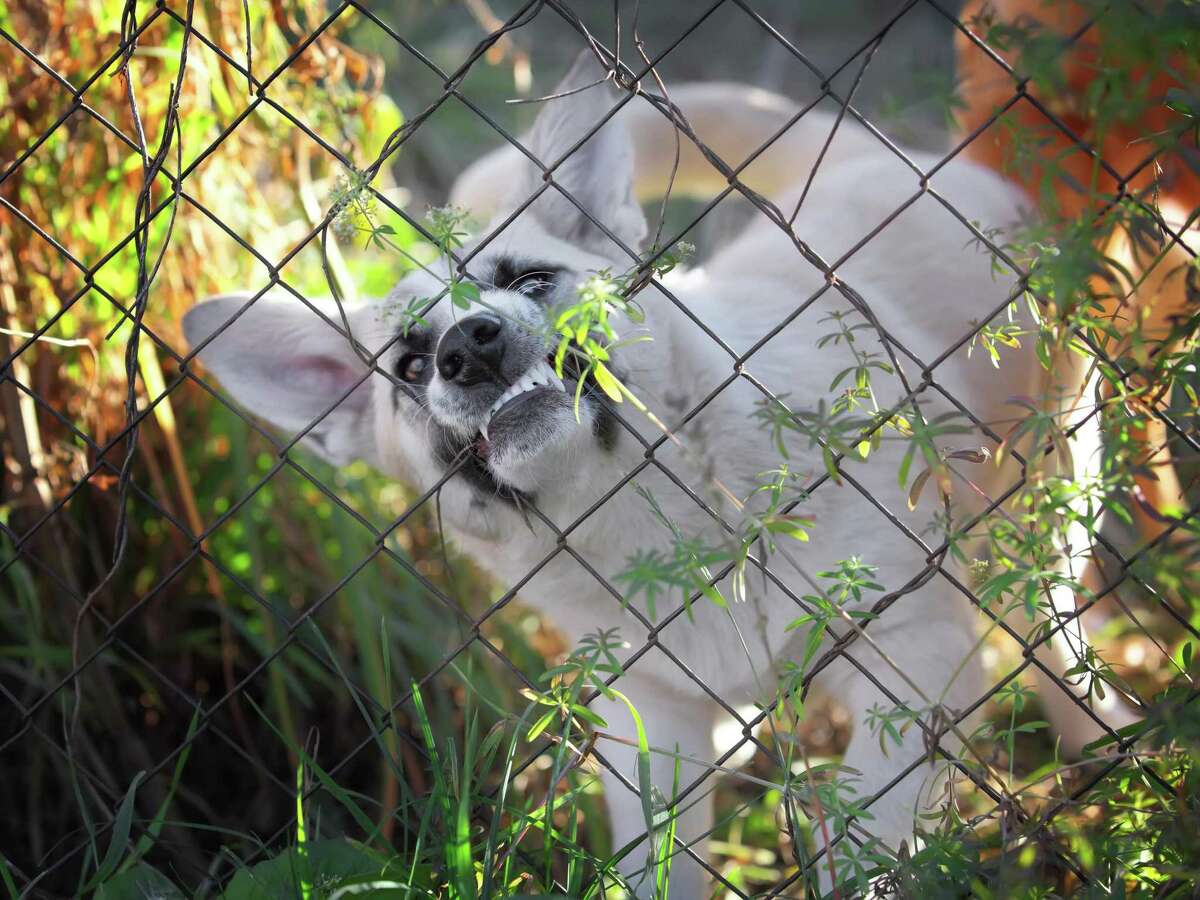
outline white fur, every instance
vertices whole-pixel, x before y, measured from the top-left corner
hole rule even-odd
[[[738,378],[679,431],[684,450],[664,442],[650,465],[581,522],[579,516],[645,459],[644,447],[621,426],[613,450],[602,449],[590,431],[598,407],[585,401],[580,424],[567,409],[543,427],[534,449],[496,449],[490,463],[498,481],[535,495],[539,512],[569,534],[562,546],[551,529],[453,478],[442,492],[443,517],[463,548],[504,585],[518,584],[549,555],[549,561],[521,588],[521,597],[549,617],[573,643],[595,629],[617,627],[635,650],[647,640],[645,627],[575,556],[612,584],[636,549],[669,548],[670,536],[632,486],[646,487],[685,533],[721,537],[715,521],[656,466],[665,466],[732,523],[739,513],[712,488],[712,476],[742,497],[780,460],[750,416],[761,393]],[[712,745],[720,711],[697,682],[734,707],[769,701],[778,665],[793,655],[804,633],[784,630],[802,611],[778,586],[754,576],[748,601],[723,610],[704,600],[666,626],[618,684],[642,713],[652,745],[710,761],[730,748]],[[959,340],[1007,296],[1012,279],[991,273],[991,259],[935,198],[926,193],[837,268],[836,275],[863,295],[881,324],[926,363]],[[339,333],[296,300],[261,298],[199,354],[237,401],[292,434],[367,372]],[[917,539],[935,508],[933,486],[913,513],[896,476],[905,443],[888,439],[866,462],[847,461],[845,483],[824,482],[796,512],[816,521],[810,542],[769,561],[773,571],[797,596],[814,592],[806,578],[855,553],[877,568],[876,580],[892,591],[923,569],[928,552]],[[774,224],[760,218],[699,268],[672,273],[665,285],[693,314],[742,354],[827,283]],[[983,680],[973,661],[945,688],[976,641],[979,616],[947,577],[940,575],[890,608],[849,654],[898,698],[919,708],[940,697],[950,709],[964,709],[978,696]],[[917,177],[871,136],[845,122],[800,211],[795,232],[833,263],[921,190]],[[394,409],[390,381],[372,373],[350,407],[325,418],[317,428],[323,452],[337,460],[354,454],[423,490],[443,475],[427,441],[428,417],[469,436],[484,422],[448,384],[431,384],[428,412],[407,400]],[[634,195],[634,160],[664,175],[673,147],[654,110],[633,106],[554,173],[555,179],[631,247],[646,233]],[[699,403],[733,372],[733,362],[657,289],[641,294],[652,342],[629,346],[618,355],[631,389],[668,422]],[[850,358],[843,346],[815,346],[831,326],[818,320],[850,304],[833,288],[746,362],[745,371],[799,408],[813,409]],[[551,261],[578,273],[629,268],[630,260],[552,188],[471,264],[476,271],[504,253]],[[854,731],[844,763],[858,772],[859,795],[868,797],[926,754],[918,728],[885,755],[862,721],[871,705],[893,705],[857,667],[841,659],[823,671],[815,687],[834,694],[853,713]],[[994,424],[1019,414],[1007,398],[1036,391],[1037,367],[1029,341],[998,369],[961,349],[939,365],[932,377],[977,417]],[[696,109],[697,129],[736,164],[791,115],[789,103],[750,91],[721,85],[706,106],[702,86],[676,91]],[[931,187],[983,227],[1011,227],[1021,215],[1017,192],[988,171],[954,160],[935,175]],[[832,117],[815,110],[797,124],[755,176],[757,187],[790,211],[832,124]],[[508,152],[492,156],[455,189],[456,199],[504,214],[541,185],[540,174]],[[559,158],[607,108],[612,99],[600,88],[549,103],[530,139],[533,152],[547,164]],[[865,826],[894,848],[913,831],[914,816],[931,794],[931,769],[924,764],[874,804]],[[617,848],[644,831],[641,801],[620,779],[636,785],[635,754],[624,744],[602,739],[596,747],[615,770],[604,775]],[[387,300],[351,312],[352,336],[372,353],[394,338],[397,309],[441,286],[420,272],[402,282]],[[209,301],[186,318],[188,338],[198,346],[246,302],[239,297]],[[1016,467],[962,464],[960,470],[993,498],[1015,481]],[[537,307],[519,293],[495,288],[482,299],[516,317],[537,318]],[[702,869],[683,857],[673,871],[674,897],[702,896]],[[678,833],[686,841],[708,830],[713,812],[702,801],[683,814]],[[610,733],[632,738],[634,729],[622,705],[596,701]],[[809,480],[823,472],[820,456],[795,441],[789,465]],[[959,522],[983,508],[983,500],[960,481],[953,496]],[[715,181],[705,162],[687,157],[696,174],[678,187],[701,193]],[[995,447],[995,441],[978,432],[943,439],[945,449]],[[900,398],[899,380],[876,372],[875,386],[884,407]],[[669,793],[674,760],[656,754],[652,780]],[[439,332],[468,314],[443,303],[430,314]],[[661,434],[626,405],[619,412],[649,442]],[[931,387],[921,395],[927,418],[953,408]],[[881,350],[874,333],[858,332],[865,349]],[[921,383],[920,366],[902,360],[912,384]],[[698,766],[683,766],[684,785],[705,773]],[[1053,709],[1064,699],[1057,688],[1042,687]],[[630,872],[645,864],[641,848],[627,858]],[[899,518],[911,533],[890,524],[876,503]],[[659,622],[680,603],[660,599]],[[390,372],[398,350],[382,355],[379,367]],[[622,125],[641,126],[631,146]],[[918,166],[931,167],[936,158],[914,153]],[[332,307],[322,307],[332,324],[341,323]],[[507,196],[495,184],[518,185]],[[654,191],[642,178],[637,194]]]

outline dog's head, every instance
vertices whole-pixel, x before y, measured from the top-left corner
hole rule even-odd
[[[585,453],[609,453],[619,437],[615,421],[597,395],[585,389],[577,411],[570,359],[561,381],[552,368],[553,345],[547,333],[551,310],[575,298],[578,286],[598,269],[626,270],[632,261],[605,231],[635,250],[645,234],[645,221],[632,193],[633,162],[629,139],[618,121],[610,121],[576,147],[611,110],[612,98],[605,85],[567,94],[596,80],[599,67],[581,60],[555,92],[568,95],[547,102],[524,144],[540,162],[553,168],[551,185],[532,162],[514,173],[509,202],[482,235],[459,250],[479,291],[465,310],[444,297],[416,321],[410,315],[417,301],[444,293],[445,283],[432,272],[418,270],[405,277],[383,301],[343,310],[328,302],[305,303],[293,296],[235,294],[206,301],[190,311],[183,322],[187,339],[232,397],[251,412],[288,431],[338,465],[360,457],[389,474],[424,488],[454,469],[442,506],[465,530],[490,533],[502,527],[503,509],[549,491],[571,489],[570,467],[586,461]],[[537,192],[539,196],[495,237],[491,234]]]

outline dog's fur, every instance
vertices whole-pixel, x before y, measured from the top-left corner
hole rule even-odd
[[[826,479],[796,511],[815,522],[810,543],[795,546],[796,567],[772,557],[775,580],[752,578],[748,599],[725,610],[705,601],[651,633],[609,588],[636,549],[669,548],[672,535],[633,487],[645,487],[683,532],[720,540],[721,529],[690,493],[733,522],[739,513],[710,488],[714,477],[743,497],[780,461],[767,433],[750,418],[763,393],[740,377],[708,399],[735,371],[735,360],[653,285],[639,296],[651,341],[622,347],[613,366],[635,394],[678,430],[681,447],[667,441],[646,452],[661,433],[625,405],[610,413],[594,393],[585,393],[577,423],[569,393],[539,390],[493,418],[486,447],[477,440],[487,411],[507,385],[548,353],[534,329],[509,328],[510,351],[469,388],[446,383],[429,360],[420,384],[404,388],[367,369],[342,332],[339,312],[323,304],[325,321],[293,298],[241,295],[210,300],[188,313],[186,337],[236,401],[291,434],[307,428],[306,444],[336,463],[359,458],[422,491],[465,454],[469,464],[440,490],[443,521],[468,555],[553,621],[572,643],[596,629],[618,626],[632,647],[652,646],[629,665],[619,683],[643,716],[651,744],[701,760],[719,760],[730,748],[712,743],[721,710],[708,692],[734,707],[769,701],[780,664],[794,657],[805,630],[785,630],[801,611],[791,596],[813,594],[818,575],[854,553],[877,568],[876,581],[894,591],[919,572],[941,537],[921,538],[937,506],[930,495],[911,513],[896,476],[906,443],[889,439],[865,461],[846,461],[843,483]],[[865,298],[881,325],[919,360],[901,359],[919,394],[927,418],[954,409],[951,397],[990,428],[943,439],[945,449],[989,447],[1019,412],[1007,398],[1057,387],[1032,381],[1039,370],[1028,345],[1011,352],[998,370],[965,349],[972,328],[999,308],[1011,288],[963,225],[874,137],[843,121],[805,199],[794,230]],[[885,753],[863,722],[870,706],[892,707],[885,691],[919,709],[936,700],[962,711],[980,695],[981,679],[973,658],[978,616],[956,583],[967,576],[949,561],[946,571],[892,605],[848,651],[820,674],[814,689],[831,693],[853,714],[854,730],[844,761],[866,799],[912,769],[871,806],[866,827],[894,849],[913,832],[915,813],[937,793],[919,728]],[[816,346],[832,326],[821,318],[850,305],[777,226],[758,216],[741,235],[695,269],[671,272],[664,285],[687,310],[741,355],[815,296],[815,301],[744,362],[744,371],[799,409],[813,409],[851,358],[843,345]],[[471,261],[470,269],[484,284],[480,300],[515,320],[538,321],[593,271],[629,269],[632,261],[552,186]],[[637,198],[662,192],[674,158],[673,132],[659,113],[637,98],[553,172],[553,180],[627,245],[637,248],[648,230]],[[795,108],[789,102],[738,85],[693,85],[671,91],[700,138],[735,164],[788,120]],[[790,211],[833,125],[833,116],[812,110],[741,175],[744,181]],[[493,217],[485,235],[544,183],[541,174],[513,150],[494,153],[464,175],[453,198]],[[930,187],[983,227],[1010,227],[1023,215],[1019,193],[992,172],[957,159],[937,170]],[[563,156],[611,107],[612,96],[597,87],[547,102],[526,142],[533,155],[549,164]],[[372,354],[396,338],[400,313],[412,298],[437,295],[443,284],[427,273],[413,272],[380,302],[347,311],[352,337]],[[603,739],[596,747],[613,769],[603,774],[617,848],[645,831],[632,748]],[[964,464],[953,494],[955,518],[964,522],[1017,481],[1018,469],[1012,464]],[[409,354],[432,354],[455,321],[472,315],[442,301],[412,333],[382,354],[380,367],[393,372]],[[1058,687],[1043,685],[1042,694],[1069,742],[1080,745],[1095,729]],[[725,182],[685,140],[676,190],[703,194]],[[712,826],[706,784],[689,796],[677,833],[689,842]],[[702,897],[704,870],[683,855],[671,875],[675,897]],[[789,448],[791,470],[813,480],[823,472],[820,455],[798,440]],[[634,736],[627,710],[600,697],[595,705],[613,735]],[[877,371],[874,386],[885,408],[903,396],[897,378]],[[669,794],[675,759],[655,753],[651,781]],[[579,64],[558,89],[564,92],[595,79]],[[1074,455],[1093,457],[1095,430],[1083,429]],[[552,285],[512,281],[525,272],[554,272]],[[683,786],[704,773],[698,766],[683,765]],[[637,849],[625,861],[631,873],[646,863]],[[681,601],[659,599],[658,622]],[[859,332],[864,345],[879,350],[874,332]],[[932,167],[936,158],[913,153],[918,166]]]

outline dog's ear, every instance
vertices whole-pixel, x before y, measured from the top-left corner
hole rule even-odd
[[[373,377],[362,380],[368,369],[346,337],[295,297],[261,296],[247,306],[252,294],[218,296],[194,307],[184,316],[183,329],[191,348],[199,348],[199,358],[237,403],[250,412],[287,431],[289,439],[321,418],[304,436],[304,444],[335,465],[343,465],[357,458],[373,458],[374,439],[370,412]],[[356,339],[363,340],[355,325],[364,323],[369,307],[346,309]],[[331,322],[341,323],[340,314],[333,303],[313,303]],[[325,416],[321,415],[340,398],[344,398]]]
[[[586,136],[591,135],[552,172],[552,179],[577,201],[578,206],[551,185],[528,210],[549,234],[606,256],[624,258],[624,254],[579,207],[584,209],[631,249],[637,250],[647,231],[646,221],[633,193],[634,157],[630,137],[620,115],[610,118],[595,134],[590,133],[616,103],[608,83],[597,84],[606,74],[590,51],[584,51],[552,94],[554,99],[546,100],[524,144],[543,165],[552,166]],[[528,162],[506,208],[514,209],[543,185],[543,173]]]

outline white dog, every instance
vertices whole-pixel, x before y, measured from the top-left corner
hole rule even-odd
[[[1022,216],[1016,191],[985,169],[952,159],[924,182],[893,151],[848,119],[841,123],[810,185],[805,187],[836,117],[814,109],[738,176],[789,215],[803,192],[794,233],[834,269],[828,276],[803,257],[792,238],[763,215],[697,269],[677,270],[639,295],[650,340],[616,350],[611,368],[678,435],[675,443],[628,405],[612,406],[589,388],[575,411],[572,380],[558,381],[540,323],[596,271],[626,272],[635,262],[578,208],[585,209],[627,247],[639,248],[648,230],[638,199],[662,194],[675,163],[674,129],[662,113],[638,96],[552,172],[553,184],[469,262],[482,285],[479,301],[464,311],[443,300],[402,338],[397,325],[412,299],[438,295],[444,284],[427,272],[410,273],[383,301],[347,310],[350,334],[371,354],[387,346],[372,372],[348,340],[333,304],[322,305],[324,320],[294,298],[226,296],[200,304],[185,319],[187,338],[238,404],[292,434],[308,428],[305,443],[336,463],[358,458],[422,491],[458,467],[441,492],[442,516],[460,546],[497,579],[551,619],[570,641],[614,625],[635,650],[650,642],[617,682],[643,716],[651,745],[714,762],[731,748],[714,745],[714,727],[725,715],[713,696],[736,708],[770,701],[782,663],[800,657],[806,628],[786,629],[803,611],[796,599],[831,586],[820,574],[853,556],[876,568],[872,579],[893,592],[922,572],[944,536],[927,528],[939,506],[932,485],[914,512],[896,475],[909,444],[894,429],[866,459],[843,460],[840,480],[825,478],[821,453],[797,433],[787,436],[789,470],[816,486],[794,512],[812,522],[810,540],[765,556],[770,578],[751,573],[744,602],[734,602],[728,579],[716,586],[731,602],[726,610],[704,599],[657,631],[681,599],[662,599],[650,634],[644,598],[624,602],[610,590],[637,550],[672,550],[672,531],[636,488],[649,490],[665,518],[683,533],[720,544],[723,519],[736,526],[745,515],[714,483],[761,510],[763,473],[782,464],[771,434],[752,418],[770,390],[793,410],[817,410],[837,372],[855,363],[844,342],[821,342],[836,311],[854,325],[868,322],[839,289],[855,289],[887,335],[927,422],[962,407],[978,428],[937,438],[941,451],[994,449],[1020,410],[1007,402],[1012,395],[1054,393],[1026,340],[996,367],[966,351],[973,328],[1002,311],[1014,278],[999,273],[968,227],[1007,229]],[[913,834],[916,812],[937,798],[925,735],[943,730],[928,711],[936,704],[961,713],[982,694],[976,612],[961,587],[969,578],[948,556],[943,570],[892,604],[813,683],[851,711],[855,729],[843,762],[862,800],[884,791],[860,825],[894,850]],[[788,121],[796,109],[786,101],[740,85],[687,85],[670,93],[700,139],[734,167]],[[453,200],[493,218],[485,236],[543,185],[543,173],[509,147],[480,161],[457,184]],[[547,101],[525,145],[546,166],[560,160],[611,108],[615,98],[601,85]],[[645,832],[633,749],[621,742],[599,741],[616,848]],[[713,823],[706,782],[688,793],[676,836],[692,846],[674,862],[672,895],[688,899],[704,895],[705,838]],[[960,461],[952,495],[955,522],[965,523],[1018,481],[1019,467]],[[708,198],[729,182],[684,136],[674,190]],[[885,754],[863,720],[870,708],[892,709],[899,701],[925,713]],[[1059,688],[1043,684],[1042,694],[1067,742],[1076,746],[1093,736],[1095,724]],[[875,368],[871,383],[881,409],[905,397],[899,375]],[[634,736],[627,710],[599,697],[594,705],[614,735]],[[650,780],[669,796],[676,760],[654,753]],[[875,327],[856,332],[857,346],[888,362]],[[595,81],[586,64],[578,64],[557,92]],[[1077,459],[1093,457],[1094,429],[1078,433]],[[647,854],[635,848],[624,867],[636,884]],[[939,157],[913,152],[909,157],[928,174]],[[682,786],[711,772],[685,763]],[[1073,397],[1079,373],[1057,373]],[[853,629],[838,616],[829,627],[841,635]],[[882,595],[871,591],[854,609],[866,609]],[[942,747],[956,753],[955,735],[942,734]],[[1055,603],[1074,609],[1069,590]]]

